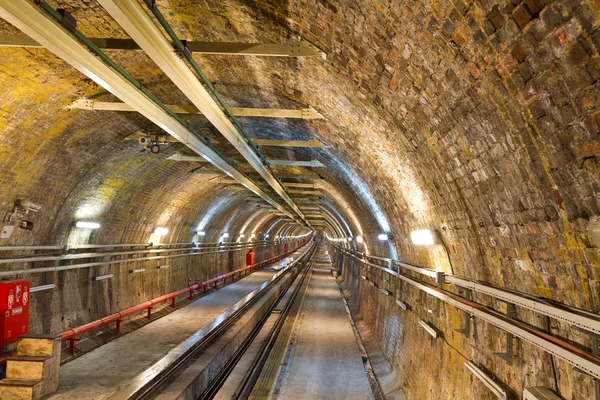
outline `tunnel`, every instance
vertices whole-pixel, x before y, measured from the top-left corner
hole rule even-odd
[[[585,0],[0,0],[0,354],[0,399],[466,399],[600,399],[600,1]]]

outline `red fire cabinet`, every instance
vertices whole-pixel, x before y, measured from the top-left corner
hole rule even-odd
[[[246,265],[249,266],[254,264],[255,252],[254,250],[250,250],[246,255]]]
[[[16,342],[18,337],[28,332],[28,320],[30,300],[30,283],[29,279],[20,279],[22,280],[6,281],[0,282],[0,347]]]

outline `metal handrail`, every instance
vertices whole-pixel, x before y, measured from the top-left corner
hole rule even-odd
[[[123,318],[130,315],[143,310],[147,310],[147,317],[150,318],[153,306],[160,303],[168,300],[172,301],[172,307],[175,307],[176,298],[184,294],[188,294],[191,301],[194,292],[203,288],[205,293],[210,286],[214,285],[215,290],[220,281],[226,282],[227,278],[235,279],[236,274],[240,277],[249,273],[253,270],[272,264],[286,257],[295,252],[307,243],[303,243],[300,247],[263,261],[238,269],[203,282],[198,281],[188,287],[169,293],[148,301],[144,302],[107,316],[67,330],[60,334],[62,341],[70,340],[70,352],[73,353],[77,336],[90,331],[107,325],[113,322],[116,322],[116,332],[120,333],[120,326]]]

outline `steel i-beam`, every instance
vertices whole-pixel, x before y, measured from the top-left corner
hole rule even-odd
[[[232,114],[236,116],[245,117],[285,118],[310,120],[315,119],[324,119],[324,116],[312,108],[308,108],[299,110],[287,109],[253,108],[239,108],[229,107]],[[80,98],[71,104],[68,108],[77,109],[99,111],[109,111],[128,112],[135,111],[132,107],[127,104],[120,102],[105,102],[97,101],[87,98]],[[194,106],[186,105],[167,105],[168,108],[175,113],[182,114],[203,114],[200,110]]]
[[[295,216],[287,211],[264,191],[252,180],[229,163],[215,150],[206,144],[191,131],[179,120],[165,110],[158,101],[150,97],[142,89],[141,85],[117,71],[103,60],[95,55],[68,30],[37,5],[27,0],[0,0],[0,16],[25,33],[117,97],[128,104],[155,124],[213,164],[225,173],[238,181],[278,209],[293,218]]]
[[[203,54],[226,55],[257,56],[286,57],[308,57],[319,56],[325,59],[326,54],[305,41],[299,40],[295,42],[271,44],[265,43],[248,43],[214,42],[186,41],[186,47],[193,52]],[[130,51],[135,50],[140,50],[139,46],[134,40],[128,39],[100,38],[90,38],[91,42],[101,49]],[[0,47],[25,47],[32,48],[44,46],[33,39],[25,35],[0,35]]]
[[[173,50],[173,44],[166,38],[161,29],[137,1],[115,0],[98,0],[103,7],[125,31],[171,80],[194,105],[200,110],[219,132],[223,135],[254,168],[273,189],[307,225],[310,225],[294,202],[277,179],[254,150],[249,142],[234,125],[211,95],[204,87],[195,74],[188,66],[181,55]]]

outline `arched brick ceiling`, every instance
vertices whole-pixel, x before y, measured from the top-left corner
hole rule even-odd
[[[591,1],[418,1],[187,1],[172,0],[156,2],[180,37],[198,40],[284,42],[300,36],[326,51],[328,60],[248,57],[196,56],[198,63],[230,106],[296,108],[311,106],[327,117],[326,121],[307,121],[243,119],[244,128],[253,138],[318,138],[328,145],[327,149],[288,151],[263,148],[266,156],[317,158],[328,167],[317,171],[327,182],[324,192],[328,207],[356,233],[362,231],[373,250],[384,251],[373,237],[388,226],[399,257],[413,263],[435,267],[590,309],[600,310],[598,252],[587,237],[586,222],[599,214],[598,133],[598,9]],[[157,156],[139,152],[139,145],[122,139],[136,131],[156,129],[136,113],[93,112],[63,108],[81,96],[112,100],[103,90],[44,49],[1,49],[0,75],[2,112],[0,122],[0,203],[7,210],[18,196],[28,196],[45,205],[33,233],[20,232],[15,243],[62,242],[81,205],[98,202],[104,228],[95,239],[100,242],[143,240],[166,215],[173,228],[170,240],[191,240],[194,228],[215,202],[227,197],[211,225],[239,229],[250,215],[267,228],[274,222],[213,176],[191,173],[197,165],[167,161],[166,156],[182,149],[176,143]],[[111,56],[166,103],[189,103],[144,54],[111,52]],[[127,37],[95,2],[72,0],[51,3],[72,11],[82,32],[91,37]],[[411,246],[409,231],[424,227],[438,228],[449,248],[452,267],[439,252]],[[201,117],[188,117],[197,127],[207,126]],[[19,33],[2,21],[2,33]]]

